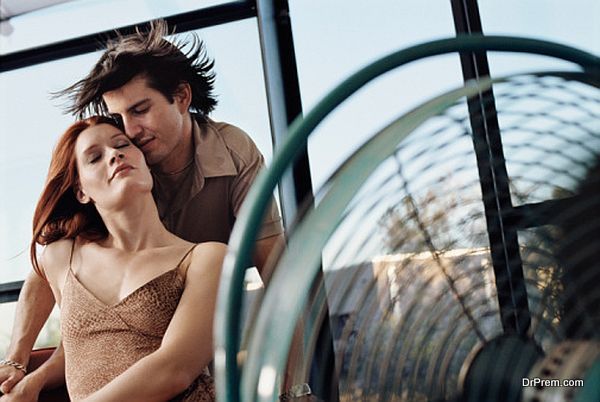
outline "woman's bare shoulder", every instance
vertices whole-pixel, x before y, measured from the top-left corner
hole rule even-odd
[[[213,255],[219,257],[225,254],[227,250],[227,245],[224,243],[213,241],[208,242],[198,243],[194,249],[193,253],[194,259],[197,257],[205,257]]]
[[[207,269],[212,271],[217,267],[219,272],[227,250],[227,245],[219,242],[204,242],[196,245],[193,251],[190,268],[197,272],[203,271]]]
[[[49,278],[57,275],[66,270],[69,266],[74,240],[70,239],[62,239],[45,246],[40,256],[40,265]]]

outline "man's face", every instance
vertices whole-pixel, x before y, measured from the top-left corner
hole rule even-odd
[[[185,152],[185,140],[191,140],[186,130],[190,120],[187,101],[177,94],[172,103],[160,92],[148,86],[146,76],[137,76],[121,87],[105,93],[103,98],[111,115],[118,117],[122,120],[126,134],[144,153],[147,163],[152,167],[164,172],[169,172],[176,169],[181,163],[180,159],[189,157]]]

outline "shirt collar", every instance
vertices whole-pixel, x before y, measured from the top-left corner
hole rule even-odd
[[[204,122],[193,115],[193,126],[192,131],[195,149],[195,164],[199,167],[198,172],[205,178],[227,176],[234,176],[238,174],[238,171],[222,136],[212,120],[208,118]]]
[[[186,203],[203,189],[205,182],[205,178],[232,176],[237,175],[238,171],[223,139],[214,122],[208,118],[204,120],[192,114],[192,135],[195,149],[194,162],[190,176],[183,176],[183,181],[179,182],[173,199],[169,202],[165,191],[170,192],[174,184],[164,183],[164,179],[159,175],[155,175],[155,183],[153,191],[161,216],[180,210]]]

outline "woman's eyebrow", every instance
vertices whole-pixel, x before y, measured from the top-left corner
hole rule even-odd
[[[98,144],[93,144],[84,149],[83,154],[86,154],[94,150],[98,147]]]

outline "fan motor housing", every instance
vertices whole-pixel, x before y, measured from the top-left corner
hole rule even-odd
[[[544,356],[542,349],[533,341],[511,334],[504,334],[476,347],[465,361],[461,370],[461,384],[463,401],[468,402],[494,401],[517,402],[521,400],[523,378],[527,378],[530,371],[536,362]]]

